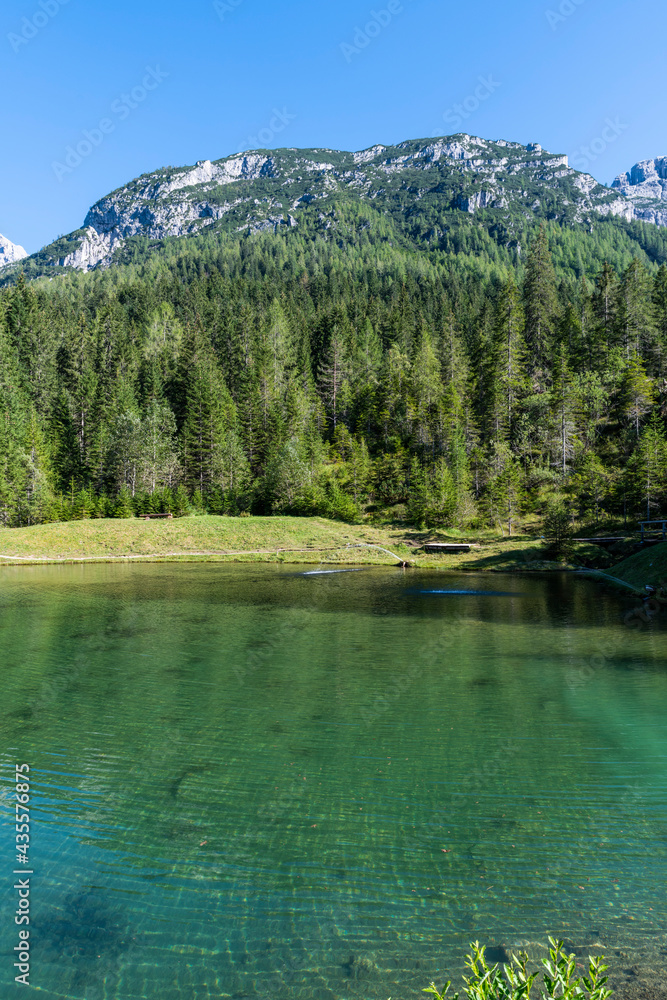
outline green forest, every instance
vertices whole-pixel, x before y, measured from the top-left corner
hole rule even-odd
[[[647,225],[601,222],[595,231],[546,223],[510,240],[466,219],[447,233],[436,254],[414,233],[408,246],[360,217],[331,233],[293,231],[175,241],[151,255],[139,240],[125,260],[105,270],[31,278],[30,265],[0,291],[0,521],[7,527],[94,517],[130,517],[147,513],[314,514],[356,523],[365,517],[392,519],[430,528],[500,527],[510,534],[558,509],[577,523],[595,525],[614,518],[645,519],[663,513],[667,486],[667,274],[665,233]]]

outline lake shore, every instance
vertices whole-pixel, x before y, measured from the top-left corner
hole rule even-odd
[[[567,564],[550,559],[543,539],[532,536],[498,537],[489,533],[473,536],[470,552],[429,554],[423,551],[424,544],[436,540],[457,544],[469,538],[428,532],[400,525],[350,525],[318,518],[268,517],[231,518],[209,515],[169,520],[120,519],[75,521],[0,530],[0,566],[56,563],[147,561],[266,562],[325,565],[402,565],[448,571],[504,572],[508,573],[586,571],[599,575],[601,579],[637,590],[667,569],[667,544],[630,556],[618,569],[603,548],[589,543],[576,544]]]
[[[645,692],[646,730],[658,733],[663,716],[656,699],[660,649],[621,626],[616,595],[567,575],[459,581],[457,587],[479,586],[480,595],[462,612],[467,627],[448,632],[445,668],[427,651],[443,638],[457,603],[413,593],[411,580],[435,578],[431,572],[397,572],[387,566],[372,572],[310,578],[286,565],[200,565],[185,557],[176,566],[149,565],[164,558],[149,552],[146,565],[11,571],[3,574],[5,658],[16,665],[5,714],[18,733],[38,713],[68,747],[64,765],[82,755],[93,730],[105,754],[117,744],[116,731],[133,734],[125,758],[136,760],[148,737],[152,763],[141,791],[160,789],[150,821],[151,847],[166,844],[178,864],[214,865],[240,824],[223,809],[207,818],[209,834],[187,825],[163,831],[160,817],[218,802],[212,788],[239,789],[260,744],[270,767],[256,787],[281,788],[285,824],[266,824],[272,838],[283,829],[284,855],[269,855],[267,871],[281,870],[275,859],[309,856],[329,859],[312,887],[353,885],[357,875],[337,849],[339,816],[330,822],[329,804],[345,784],[326,784],[331,750],[375,754],[381,740],[383,759],[362,764],[371,795],[392,803],[401,794],[392,828],[368,818],[360,787],[345,816],[353,817],[367,870],[384,863],[367,831],[376,827],[401,860],[382,869],[393,884],[386,920],[394,926],[396,889],[402,890],[404,929],[419,917],[423,933],[386,942],[380,935],[362,956],[360,971],[394,970],[407,978],[404,992],[387,989],[378,997],[416,995],[430,980],[421,963],[431,947],[436,961],[444,915],[470,922],[470,936],[508,927],[507,909],[526,894],[534,923],[572,927],[572,948],[583,963],[590,951],[607,955],[617,1000],[665,1000],[659,917],[642,922],[652,909],[657,858],[645,825],[625,826],[638,817],[636,785],[629,796],[619,792],[638,749],[628,747],[626,768],[610,795],[604,772],[597,814],[579,816],[571,804],[589,755],[590,705],[612,733],[634,687]],[[170,530],[221,533],[226,524],[194,518],[174,524],[76,522],[49,526],[52,545],[108,544],[115,524],[117,546],[173,544]],[[351,543],[359,529],[329,522],[266,524],[231,520],[235,543],[253,544],[270,530],[293,531],[292,542]],[[432,797],[386,773],[400,761],[411,779],[413,753],[430,761]],[[648,891],[628,863],[612,869],[605,858],[620,842],[634,852],[644,844]],[[103,800],[122,805],[125,773],[111,756]],[[441,793],[442,747],[450,747],[448,773],[468,795]],[[479,710],[507,719],[508,743],[490,726],[473,725]],[[280,775],[296,765],[312,785],[308,800]],[[462,724],[424,742],[423,731],[437,733],[443,704]],[[359,944],[329,962],[313,961],[335,980]],[[554,828],[565,832],[546,858],[531,853]],[[411,682],[396,688],[377,682],[376,663]],[[430,817],[443,808],[457,820],[451,832],[429,827]],[[561,786],[558,776],[574,745],[580,747],[577,765]],[[249,746],[246,758],[221,785],[237,746]],[[620,744],[603,730],[608,762],[615,764]],[[55,738],[34,726],[35,756]],[[193,770],[191,745],[207,747],[201,770]],[[119,839],[135,829],[120,816],[114,819]],[[331,664],[348,664],[328,688]],[[656,740],[639,746],[644,756],[662,749]],[[532,942],[535,962],[544,952],[544,939]],[[511,602],[486,591],[519,591]],[[250,799],[247,828],[260,822]],[[510,931],[501,952],[519,949]],[[477,739],[493,734],[476,760]],[[419,874],[414,882],[401,883],[405,869]],[[525,751],[510,742],[518,728]],[[192,731],[179,728],[192,710]],[[35,545],[33,529],[26,529],[25,544]],[[525,684],[529,666],[535,679],[532,689]],[[562,676],[562,699],[552,678]],[[352,919],[341,928],[358,934]],[[404,828],[407,806],[414,826]],[[243,954],[259,953],[245,941]],[[118,695],[109,700],[108,678]],[[546,771],[549,781],[530,783]],[[649,892],[638,907],[636,892]],[[481,899],[487,914],[476,917]],[[489,558],[484,547],[473,558]],[[448,954],[461,955],[449,941]]]

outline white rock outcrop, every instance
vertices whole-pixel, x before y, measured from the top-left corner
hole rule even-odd
[[[23,247],[15,244],[0,234],[0,268],[4,267],[17,262],[29,256]]]
[[[641,161],[625,174],[618,175],[611,186],[633,202],[633,218],[662,226],[667,226],[667,156]]]
[[[157,241],[199,234],[229,215],[226,229],[253,233],[296,228],[309,205],[339,193],[378,204],[381,211],[390,211],[400,190],[399,211],[406,212],[405,191],[417,202],[425,196],[438,196],[443,211],[459,210],[471,214],[484,210],[516,209],[527,219],[540,212],[546,200],[581,223],[596,215],[610,215],[667,226],[667,157],[643,162],[615,181],[612,189],[569,167],[567,155],[549,153],[538,144],[487,140],[463,134],[404,142],[394,146],[376,145],[356,153],[323,149],[242,152],[217,161],[201,160],[191,167],[162,169],[142,176],[100,200],[88,212],[82,229],[69,236],[70,245],[63,251],[62,242],[42,252],[52,263],[85,270],[108,266],[128,239],[142,237]],[[22,248],[12,248],[23,256]]]
[[[667,156],[654,159],[641,161],[625,174],[620,175],[614,180],[612,187],[619,190],[627,197],[635,199],[653,199],[667,201]]]

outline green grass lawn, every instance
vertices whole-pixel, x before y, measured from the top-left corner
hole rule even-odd
[[[366,564],[394,564],[396,559],[376,549],[350,547],[361,543],[381,546],[413,565],[451,570],[502,571],[510,572],[562,568],[545,562],[541,541],[529,537],[502,538],[486,533],[467,539],[478,544],[469,554],[426,555],[419,549],[428,540],[448,540],[447,534],[424,532],[398,525],[376,527],[369,525],[354,526],[319,518],[267,517],[234,518],[214,516],[200,516],[170,520],[117,519],[76,521],[0,531],[0,565],[36,561],[140,559],[155,560],[187,559]],[[457,532],[448,537],[460,542],[461,535]]]
[[[1,562],[29,560],[59,560],[127,558],[252,558],[319,559],[328,556],[347,560],[393,562],[390,556],[368,550],[344,551],[352,543],[390,544],[389,533],[366,526],[358,527],[316,518],[269,517],[232,518],[215,516],[200,516],[169,520],[116,519],[76,521],[0,531],[0,556],[11,557]],[[279,552],[283,549],[318,550],[317,558],[315,552]],[[408,552],[404,545],[400,556],[406,559]]]
[[[170,520],[119,519],[74,521],[15,529],[0,529],[0,564],[51,561],[100,561],[122,559],[290,562],[294,563],[395,564],[397,559],[377,549],[351,547],[364,544],[384,547],[400,559],[418,567],[485,572],[527,572],[559,570],[580,565],[606,566],[606,554],[595,546],[577,546],[570,567],[548,560],[542,540],[529,536],[501,537],[489,531],[469,534],[421,531],[398,524],[374,525],[350,525],[321,518],[265,517],[232,518],[208,515]],[[468,553],[431,555],[421,552],[421,546],[428,540],[472,541],[477,546]]]
[[[646,547],[617,565],[610,573],[616,576],[640,590],[647,584],[658,585],[662,580],[667,581],[667,542]]]

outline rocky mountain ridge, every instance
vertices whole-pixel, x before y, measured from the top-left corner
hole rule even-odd
[[[640,161],[626,174],[619,175],[612,183],[612,188],[619,191],[626,197],[632,200],[636,207],[636,217],[661,226],[667,225],[667,156]]]
[[[23,247],[13,243],[8,239],[0,234],[0,268],[13,264],[29,256]]]
[[[98,201],[88,212],[82,228],[33,256],[40,266],[88,270],[118,261],[127,242],[137,236],[157,240],[194,235],[211,230],[251,233],[299,227],[304,213],[318,209],[323,230],[336,226],[330,215],[338,197],[368,203],[380,212],[400,218],[404,230],[425,210],[442,219],[432,230],[436,241],[449,213],[490,213],[509,231],[521,220],[547,219],[567,225],[590,224],[596,216],[615,216],[628,221],[639,219],[662,226],[667,224],[667,160],[645,162],[662,165],[640,170],[640,165],[608,189],[589,175],[570,169],[567,156],[548,153],[538,144],[525,145],[499,140],[495,142],[464,134],[448,137],[404,142],[396,146],[377,145],[356,153],[325,149],[287,149],[241,153],[215,161],[204,160],[189,168],[164,168],[142,176]]]

